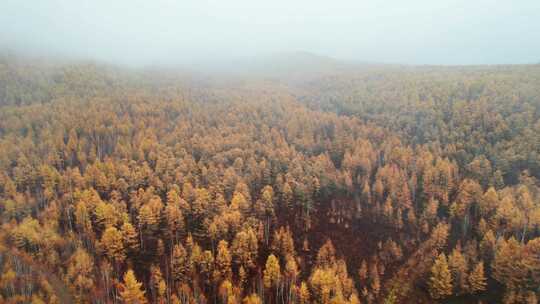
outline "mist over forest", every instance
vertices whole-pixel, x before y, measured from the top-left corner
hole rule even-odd
[[[103,0],[78,2],[63,0],[35,1],[5,0],[0,3],[0,48],[37,56],[47,55],[62,58],[80,59],[136,66],[184,64],[216,64],[295,52],[308,52],[347,61],[375,63],[448,65],[500,64],[527,64],[540,62],[540,42],[536,35],[540,30],[540,4],[533,0],[522,0],[517,4],[507,1],[484,0],[428,1],[424,0],[402,1],[365,1],[343,0],[333,4],[322,1],[297,0],[293,2],[282,0],[259,2],[243,0],[224,1],[122,0],[112,2]]]

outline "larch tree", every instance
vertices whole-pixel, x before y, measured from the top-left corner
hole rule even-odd
[[[322,267],[329,267],[335,264],[336,260],[336,256],[335,255],[336,253],[335,248],[331,240],[329,239],[328,239],[319,250],[317,255],[316,262],[317,266]]]
[[[431,269],[431,273],[428,284],[429,286],[429,293],[433,299],[442,299],[452,295],[452,276],[449,269],[446,257],[442,252],[435,260],[434,264]]]
[[[184,217],[180,208],[179,204],[172,203],[167,205],[164,210],[163,214],[165,218],[166,228],[164,232],[167,236],[171,244],[174,244],[178,242],[179,238],[185,227],[184,221]]]
[[[273,254],[270,254],[266,262],[265,268],[263,274],[263,279],[264,287],[270,291],[270,294],[274,294],[275,303],[277,303],[279,298],[283,298],[282,297],[283,290],[281,286],[282,280],[282,276],[279,261]]]
[[[297,279],[300,273],[297,262],[293,256],[290,255],[286,257],[285,267],[284,270],[284,274],[287,293],[286,295],[288,300],[290,301],[293,299],[294,289],[295,288]]]
[[[111,262],[112,262],[116,265],[122,264],[126,257],[126,254],[124,245],[124,241],[122,233],[114,227],[109,227],[104,232],[100,243],[104,250],[105,254]]]
[[[186,282],[188,279],[188,269],[187,265],[188,261],[188,255],[184,247],[179,243],[173,247],[171,259],[171,272],[173,280],[176,284],[180,284]]]
[[[294,241],[291,230],[288,226],[286,227],[281,227],[274,231],[273,239],[271,243],[271,247],[272,251],[276,254],[283,260],[288,256],[295,256],[296,254],[294,246]]]
[[[124,275],[123,280],[123,284],[121,284],[120,298],[122,303],[129,304],[144,304],[148,303],[145,297],[145,292],[142,288],[142,283],[138,282],[133,271],[134,270],[129,269]]]
[[[306,283],[307,282],[302,281],[298,289],[298,303],[301,304],[306,304],[310,303],[310,292]]]
[[[526,279],[527,274],[521,266],[523,261],[522,256],[522,245],[513,237],[508,240],[501,239],[497,242],[497,246],[494,258],[491,265],[492,273],[492,277],[500,283],[504,285],[509,289],[515,289],[520,287]]]
[[[259,216],[264,222],[264,236],[265,244],[267,244],[270,237],[270,228],[272,220],[275,215],[274,210],[274,192],[271,186],[267,185],[262,190],[261,194],[261,198],[256,205]]]
[[[232,247],[233,256],[234,256],[237,264],[244,267],[246,270],[250,269],[254,269],[256,266],[256,261],[258,254],[258,242],[257,237],[255,233],[251,227],[237,233],[233,242]]]
[[[358,273],[361,285],[365,285],[368,277],[368,269],[367,264],[365,260],[362,260],[361,264],[358,270]]]
[[[232,263],[232,258],[228,247],[228,243],[224,240],[221,240],[218,244],[217,254],[215,260],[215,273],[214,277],[217,282],[230,278],[232,275],[232,271],[231,267]]]
[[[466,288],[467,280],[467,261],[462,253],[461,246],[459,245],[453,249],[451,253],[448,257],[448,266],[450,271],[452,275],[452,279],[454,286],[454,290],[456,294],[460,294],[464,292]]]
[[[466,288],[468,292],[473,294],[481,292],[486,290],[487,282],[484,271],[484,265],[482,261],[480,261],[475,265],[471,271],[468,276],[467,288]]]
[[[242,302],[244,304],[261,304],[263,303],[259,296],[257,294],[253,293],[245,297]]]
[[[278,285],[281,281],[281,274],[280,265],[278,259],[272,254],[270,254],[267,259],[264,271],[263,280],[264,282],[264,286],[268,289],[272,288],[272,287],[277,289]]]
[[[124,246],[126,249],[130,258],[133,258],[133,256],[139,253],[140,246],[139,245],[139,239],[138,234],[135,228],[130,222],[126,221],[121,227],[121,231],[123,238]]]
[[[78,248],[70,258],[66,278],[70,282],[72,282],[75,292],[77,299],[82,302],[89,300],[86,296],[90,290],[94,287],[94,280],[93,276],[94,264],[92,257],[82,248]]]

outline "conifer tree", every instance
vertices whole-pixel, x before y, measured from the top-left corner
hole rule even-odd
[[[243,266],[246,270],[255,268],[258,254],[258,243],[257,236],[251,227],[237,233],[233,242],[232,247],[232,251],[235,258],[237,264]]]
[[[310,293],[307,285],[305,282],[301,282],[298,293],[298,303],[301,304],[306,304],[310,303]]]
[[[228,243],[224,240],[221,240],[218,245],[217,254],[215,260],[215,270],[216,274],[214,276],[218,282],[224,279],[230,278],[232,274],[231,266],[232,260],[230,252],[228,247]]]
[[[184,247],[180,244],[175,245],[173,249],[171,260],[171,272],[174,283],[182,283],[188,280],[187,274],[188,276],[187,262],[188,264],[188,256],[186,251]]]
[[[121,232],[123,237],[124,245],[129,254],[129,258],[133,257],[133,255],[137,254],[140,248],[138,235],[136,230],[131,223],[126,221],[122,226],[121,228]]]
[[[445,255],[442,252],[436,259],[434,264],[431,269],[431,275],[428,282],[429,288],[429,292],[432,298],[437,299],[442,299],[447,297],[452,294],[452,276],[449,270],[447,260]]]
[[[126,256],[123,237],[121,232],[114,227],[109,227],[104,232],[101,240],[101,244],[104,250],[106,255],[110,261],[118,264],[123,262]]]
[[[244,304],[262,304],[262,302],[260,298],[257,294],[253,293],[248,296],[245,297],[242,302]]]
[[[471,272],[468,276],[468,281],[467,288],[468,292],[473,293],[477,293],[486,290],[487,283],[484,271],[484,265],[482,261],[479,261],[474,267]]]
[[[452,275],[452,280],[454,285],[454,289],[456,294],[460,294],[465,291],[467,282],[467,262],[461,251],[461,246],[457,245],[452,251],[448,258],[448,266],[450,271]]]
[[[139,283],[136,278],[133,271],[130,269],[124,274],[122,288],[120,292],[120,298],[122,303],[129,304],[146,304],[147,300],[144,295],[145,291],[141,288],[143,283]]]
[[[281,272],[279,262],[277,258],[272,254],[270,254],[267,259],[263,278],[265,287],[269,289],[269,288],[273,287],[277,287],[277,286],[281,279]]]

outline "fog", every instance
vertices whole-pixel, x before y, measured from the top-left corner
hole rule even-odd
[[[425,64],[481,64],[540,63],[540,0],[505,1],[495,0],[420,1],[314,0],[218,0],[214,1],[192,0],[157,0],[150,1],[128,0],[49,0],[45,1],[25,0],[1,0],[0,5],[0,49],[12,52],[23,52],[36,55],[53,55],[70,58],[82,58],[129,65],[182,64],[193,62],[220,62],[239,58],[263,56],[271,54],[303,51],[348,61],[382,63]]]

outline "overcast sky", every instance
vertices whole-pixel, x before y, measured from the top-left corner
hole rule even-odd
[[[469,64],[540,63],[540,0],[400,0],[396,1],[346,0],[218,0],[212,1],[194,0],[0,0],[0,48],[21,49],[39,54],[55,54],[76,56],[124,64],[150,64],[171,62],[180,63],[192,60],[218,60],[226,58],[298,51],[306,51],[341,59],[371,62],[420,64]]]

